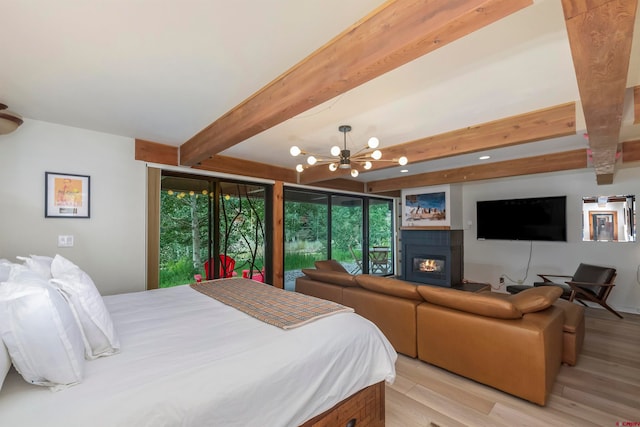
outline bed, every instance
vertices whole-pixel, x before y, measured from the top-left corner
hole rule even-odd
[[[185,285],[176,287],[109,296],[103,298],[120,341],[120,353],[85,362],[82,382],[59,391],[29,384],[12,368],[0,389],[0,425],[5,426],[159,426],[305,426],[320,420],[336,419],[335,409],[350,418],[354,412],[373,418],[371,425],[384,425],[384,383],[394,381],[396,353],[384,336],[371,322],[349,311],[332,314],[291,329],[283,329],[264,322]],[[247,281],[235,278],[222,281]]]

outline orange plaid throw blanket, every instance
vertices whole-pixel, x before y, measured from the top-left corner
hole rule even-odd
[[[269,324],[285,329],[292,329],[326,316],[342,312],[354,312],[352,308],[329,301],[294,292],[286,291],[266,284],[243,278],[229,278],[207,281],[190,285],[193,289]]]

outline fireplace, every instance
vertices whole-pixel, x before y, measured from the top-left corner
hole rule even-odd
[[[402,278],[408,281],[440,286],[449,287],[459,284],[463,278],[463,263],[462,230],[402,230],[403,267]]]
[[[440,278],[446,276],[446,267],[447,269],[446,257],[432,256],[427,258],[419,257],[413,257],[413,272],[428,273],[435,277]]]

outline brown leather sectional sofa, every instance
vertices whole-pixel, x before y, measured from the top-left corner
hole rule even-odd
[[[351,275],[341,269],[337,262],[323,261],[316,264],[317,269],[304,269],[305,276],[296,279],[296,291],[353,307],[356,312],[376,324],[398,352],[413,357],[538,404],[545,405],[562,362],[573,365],[580,351],[584,334],[584,312],[581,306],[557,301],[562,291],[555,287],[538,287],[513,295],[485,292],[475,293],[440,287],[414,284],[400,280],[368,275]]]

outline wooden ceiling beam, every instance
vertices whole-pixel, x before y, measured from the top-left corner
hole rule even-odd
[[[417,175],[367,183],[341,178],[336,178],[334,174],[332,179],[314,184],[320,187],[346,191],[359,192],[364,191],[392,197],[398,196],[401,189],[414,187],[473,181],[566,170],[578,169],[588,167],[586,150],[575,150],[573,151],[521,159],[426,173]],[[215,156],[194,169],[204,170],[292,183],[296,183],[296,173],[287,168],[274,167],[270,165],[224,156]],[[135,143],[135,155],[137,160],[170,165],[177,165],[177,147],[137,139]],[[622,142],[622,164],[640,161],[640,140]]]
[[[336,178],[336,179],[329,180],[322,182],[318,183],[315,187],[326,188],[328,189],[345,191],[363,193],[365,192],[365,182],[357,181],[349,179]]]
[[[197,169],[272,180],[296,183],[297,179],[297,172],[287,168],[277,167],[267,164],[230,157],[217,155],[203,162],[199,165],[192,168]],[[150,141],[139,139],[135,139],[135,159],[148,162],[174,166],[178,166],[178,147],[166,145]],[[362,183],[359,184],[362,192]]]
[[[640,161],[640,139],[636,140],[622,142],[622,160],[623,164]]]
[[[222,116],[179,147],[182,165],[192,166],[259,133],[379,76],[532,4],[532,0],[433,0],[429,1],[407,0],[397,0],[386,2],[360,21],[356,23],[246,100]]]
[[[598,184],[609,184],[613,182],[617,149],[622,121],[622,116],[637,4],[637,0],[562,0],[565,19],[582,106],[584,114]]]
[[[279,167],[268,164],[233,157],[217,155],[203,161],[198,165],[192,168],[230,174],[243,176],[295,183],[297,180],[297,171],[287,168]]]
[[[424,173],[405,177],[368,182],[366,187],[368,193],[378,193],[417,187],[456,183],[460,183],[491,179],[577,169],[587,168],[587,149],[578,149],[565,152],[549,154],[531,157],[452,169]]]
[[[314,184],[337,178],[349,178],[350,174],[350,169],[338,169],[332,172],[328,169],[328,165],[325,164],[321,165],[317,165],[309,167],[299,174],[299,184]]]
[[[448,132],[381,149],[384,159],[397,159],[402,156],[407,156],[409,164],[464,154],[488,150],[576,134],[576,106],[574,101],[556,106],[493,121]],[[333,178],[338,172],[342,175],[348,175],[349,171],[330,172],[326,165],[309,168],[300,174],[300,183],[308,184]],[[370,170],[382,169],[397,166],[396,162],[373,162],[373,166]]]
[[[640,86],[635,86],[634,89],[634,124],[640,124]]]
[[[179,152],[177,147],[140,139],[136,139],[134,151],[135,160],[145,161],[154,163],[177,166],[179,164],[178,159]]]

